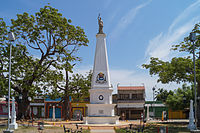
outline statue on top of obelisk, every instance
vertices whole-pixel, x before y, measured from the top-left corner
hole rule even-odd
[[[100,13],[98,17],[99,30],[98,34],[104,34],[103,31],[103,22],[100,16]]]

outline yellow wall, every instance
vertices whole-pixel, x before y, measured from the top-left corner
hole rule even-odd
[[[85,105],[90,103],[71,103],[72,111],[72,115],[74,112],[74,111],[78,109],[79,110],[82,112],[83,116],[86,116],[86,108],[88,107]]]
[[[88,107],[85,105],[90,103],[71,103],[71,107]]]
[[[170,120],[171,119],[185,119],[186,118],[186,114],[185,113],[184,114],[182,110],[176,111],[169,110],[168,114],[169,113],[168,115]]]

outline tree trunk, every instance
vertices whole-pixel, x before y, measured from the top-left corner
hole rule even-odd
[[[18,114],[17,119],[27,118],[31,117],[29,116],[29,112],[30,102],[28,100],[27,94],[25,92],[22,94],[23,96],[21,100],[18,100]]]
[[[69,78],[67,77],[69,77],[67,69],[66,71],[65,69],[66,73],[66,81],[64,95],[64,104],[63,102],[64,106],[64,113],[63,111],[64,115],[64,119],[66,120],[70,120],[71,118],[71,111],[70,107],[69,94]]]
[[[71,119],[70,114],[71,114],[69,100],[69,96],[67,96],[69,95],[65,96],[64,103],[64,119],[66,120],[70,120]]]

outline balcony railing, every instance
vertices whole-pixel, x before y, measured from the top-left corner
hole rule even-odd
[[[145,101],[145,99],[136,99],[138,100],[134,99],[119,99],[118,98],[117,103],[144,103]]]

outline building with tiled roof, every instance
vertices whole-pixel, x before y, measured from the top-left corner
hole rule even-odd
[[[119,118],[129,120],[136,119],[140,119],[144,112],[145,98],[145,86],[118,86],[117,89],[118,92],[117,97],[117,114],[121,117]]]
[[[145,87],[143,86],[118,86],[118,91],[121,90],[145,90]]]

